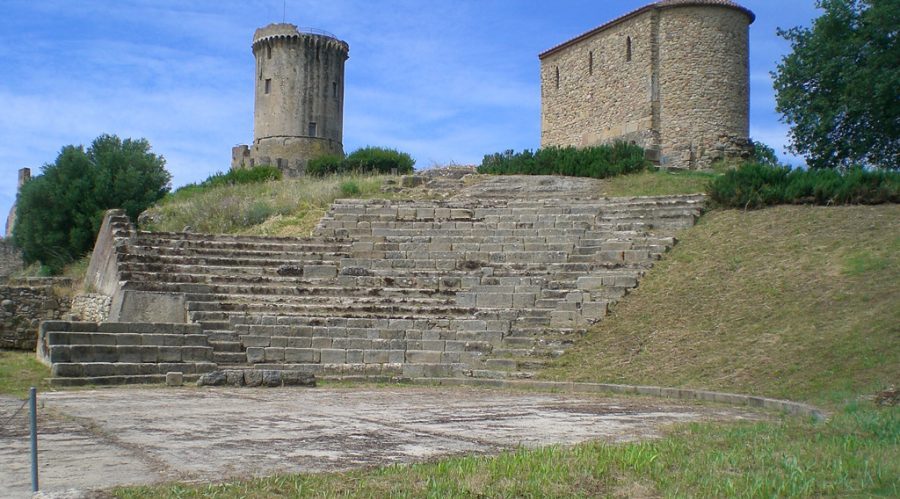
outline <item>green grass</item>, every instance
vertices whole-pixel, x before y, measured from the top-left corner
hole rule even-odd
[[[707,186],[717,174],[700,172],[684,172],[646,171],[638,173],[614,177],[604,181],[603,195],[612,197],[623,196],[652,196],[702,193],[706,191]]]
[[[334,200],[343,197],[388,197],[380,190],[386,176],[348,174],[320,178],[308,177],[261,183],[220,186],[176,194],[166,198],[149,210],[152,221],[144,228],[148,230],[171,231],[180,231],[189,225],[194,232],[209,233],[229,233],[274,236],[308,236]]]
[[[818,404],[840,406],[846,398],[881,389],[900,381],[900,234],[896,229],[900,205],[831,207],[785,206],[750,212],[731,210],[714,211],[704,216],[698,225],[680,234],[681,242],[606,319],[591,330],[573,349],[540,375],[548,379],[644,384],[713,389],[808,401]]]
[[[220,484],[198,485],[173,484],[115,489],[114,494],[121,498],[178,497],[230,497],[253,498],[286,497],[544,497],[665,496],[736,497],[895,496],[900,493],[900,461],[896,448],[900,445],[900,408],[879,409],[869,405],[853,404],[824,423],[788,418],[774,421],[722,425],[703,423],[682,425],[660,440],[620,445],[591,442],[568,448],[555,446],[531,450],[519,449],[493,457],[473,456],[451,458],[425,464],[399,465],[341,473],[282,475]]]
[[[27,396],[29,388],[35,386],[40,392],[48,387],[44,379],[50,376],[49,369],[36,360],[34,352],[28,352],[8,350],[0,350],[0,394],[23,398]]]

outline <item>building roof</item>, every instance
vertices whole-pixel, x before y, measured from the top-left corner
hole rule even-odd
[[[751,25],[755,20],[755,14],[750,10],[731,0],[659,0],[617,18],[547,50],[540,54],[538,58],[542,59],[559,51],[616,25],[650,11],[659,9],[688,6],[719,6],[733,8],[744,12],[749,18]]]

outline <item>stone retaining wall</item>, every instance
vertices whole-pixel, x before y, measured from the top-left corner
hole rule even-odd
[[[74,320],[93,322],[105,322],[108,320],[110,311],[111,297],[100,294],[83,294],[73,297],[70,313]]]
[[[35,350],[39,324],[44,320],[53,320],[60,319],[69,312],[71,303],[68,298],[56,296],[51,285],[30,286],[26,285],[2,285],[0,289],[0,348],[30,350]]]

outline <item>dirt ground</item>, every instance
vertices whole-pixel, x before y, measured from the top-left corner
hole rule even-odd
[[[740,409],[686,404],[656,399],[603,397],[469,388],[393,387],[345,387],[261,389],[237,388],[125,388],[39,393],[39,472],[41,491],[93,490],[128,484],[148,484],[163,481],[221,481],[229,478],[268,475],[278,472],[313,472],[420,461],[449,455],[494,453],[517,447],[575,443],[596,439],[617,442],[656,437],[667,423],[701,420],[759,419],[759,414]],[[0,430],[0,498],[30,497],[30,467],[26,409]],[[0,423],[11,415],[22,402],[0,396]]]

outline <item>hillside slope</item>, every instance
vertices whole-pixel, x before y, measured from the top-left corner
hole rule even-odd
[[[683,232],[675,249],[649,273],[637,290],[621,303],[612,315],[592,329],[576,347],[541,374],[544,378],[706,388],[828,403],[859,393],[871,392],[900,382],[900,206],[896,205],[835,207],[784,206],[751,212],[725,210],[708,212],[696,226]]]

